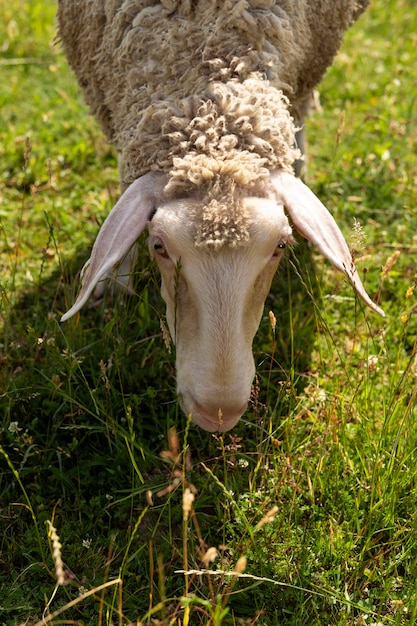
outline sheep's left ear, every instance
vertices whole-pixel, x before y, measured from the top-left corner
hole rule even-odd
[[[316,196],[303,182],[287,172],[280,171],[271,173],[270,179],[278,200],[286,209],[296,229],[307,239],[317,246],[320,251],[332,264],[346,275],[359,297],[372,309],[381,315],[385,315],[382,309],[371,300],[362,284],[347,244],[340,230],[331,214]]]
[[[82,271],[82,287],[74,305],[62,316],[61,321],[65,321],[75,314],[87,301],[99,281],[105,279],[114,267],[124,259],[144,229],[153,211],[161,196],[166,181],[164,176],[157,172],[144,175],[131,184],[118,201],[104,222],[95,241],[90,258],[85,265]]]

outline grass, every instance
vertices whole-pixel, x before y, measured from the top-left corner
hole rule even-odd
[[[388,315],[383,321],[362,308],[343,279],[323,260],[301,244],[278,272],[254,346],[258,373],[251,406],[236,429],[223,436],[209,435],[186,421],[175,401],[174,356],[165,347],[159,326],[165,310],[158,292],[158,277],[144,250],[137,268],[137,294],[123,301],[106,300],[100,309],[85,310],[76,321],[60,326],[59,317],[73,300],[78,273],[99,227],[119,194],[115,155],[88,114],[58,45],[54,45],[54,1],[12,0],[0,8],[0,101],[3,121],[0,131],[1,308],[0,369],[0,624],[114,624],[299,626],[310,623],[336,626],[417,624],[417,530],[416,526],[417,466],[416,237],[417,151],[415,86],[417,11],[410,0],[377,0],[350,33],[320,89],[321,105],[309,121],[309,183],[351,238],[360,272],[369,292],[377,298]],[[278,319],[275,329],[270,326],[270,309]]]

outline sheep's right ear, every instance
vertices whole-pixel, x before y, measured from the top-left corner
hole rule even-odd
[[[295,227],[304,237],[316,245],[320,251],[332,264],[346,275],[357,294],[369,307],[382,316],[386,314],[371,300],[361,281],[347,244],[333,217],[327,209],[308,187],[299,179],[284,171],[272,172],[270,179],[278,199],[286,208]]]
[[[104,222],[95,241],[90,258],[85,265],[82,271],[82,287],[74,305],[62,316],[61,321],[65,321],[78,312],[87,301],[98,282],[106,278],[114,267],[124,258],[143,231],[162,194],[165,183],[165,177],[159,173],[150,173],[143,176],[130,185],[120,198]]]

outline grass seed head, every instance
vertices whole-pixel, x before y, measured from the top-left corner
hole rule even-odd
[[[215,561],[218,555],[218,550],[214,547],[210,547],[205,553],[202,558],[202,562],[206,568],[210,565],[209,564]]]
[[[235,566],[233,571],[238,574],[242,574],[245,570],[247,565],[247,560],[246,556],[242,555],[238,560]]]
[[[188,487],[184,490],[183,499],[183,514],[184,520],[188,520],[189,515],[192,509],[192,505],[195,498],[195,497],[190,488]]]
[[[352,232],[350,243],[353,250],[358,251],[362,250],[366,239],[366,234],[364,233],[362,225],[356,217],[354,217]]]
[[[223,424],[223,414],[221,408],[219,408],[218,411],[218,422],[219,426],[222,426]]]
[[[47,521],[48,527],[48,533],[51,540],[53,552],[53,557],[55,565],[55,569],[58,585],[65,585],[65,578],[64,567],[61,554],[61,550],[62,546],[59,539],[56,529],[50,521]]]
[[[175,466],[179,464],[181,459],[180,452],[180,442],[176,431],[173,427],[169,429],[168,436],[168,442],[169,450],[165,450],[161,451],[160,456],[165,459],[171,461]]]
[[[269,311],[269,318],[272,330],[272,331],[275,335],[276,324],[276,320],[277,321],[273,311]]]
[[[160,326],[164,343],[169,354],[170,352],[171,354],[171,337],[169,331],[165,323],[161,318],[160,322]]]
[[[382,280],[384,280],[388,275],[393,268],[401,253],[401,251],[400,250],[396,250],[387,260],[383,268],[382,269]]]

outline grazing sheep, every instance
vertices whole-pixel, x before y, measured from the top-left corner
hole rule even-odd
[[[130,271],[135,257],[135,243],[146,226],[149,232],[149,247],[160,268],[169,329],[176,346],[177,385],[183,408],[203,429],[226,431],[235,425],[247,407],[254,373],[252,346],[270,284],[286,246],[293,242],[291,224],[347,276],[356,292],[368,306],[383,315],[364,290],[347,245],[332,216],[309,188],[293,175],[293,164],[302,157],[294,140],[302,125],[311,95],[337,51],[344,33],[366,6],[366,0],[59,0],[58,19],[62,44],[89,106],[119,153],[123,194],[104,223],[83,272],[81,291],[74,305],[61,319],[66,320],[84,305],[92,293],[101,295],[103,280],[115,270],[120,281]]]

